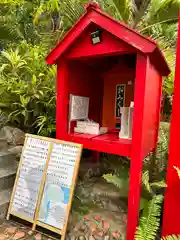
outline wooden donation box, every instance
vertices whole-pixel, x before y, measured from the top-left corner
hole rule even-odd
[[[153,151],[156,147],[160,116],[160,105],[162,85],[162,77],[167,76],[170,72],[169,68],[160,50],[154,41],[142,35],[120,22],[113,19],[101,10],[97,3],[87,3],[85,13],[66,35],[64,39],[59,43],[55,49],[50,52],[46,59],[48,64],[57,64],[57,89],[56,124],[57,138],[82,144],[84,148],[100,152],[104,152],[129,157],[131,162],[130,171],[130,183],[129,187],[127,239],[132,240],[136,228],[139,211],[139,202],[142,162],[149,152]]]

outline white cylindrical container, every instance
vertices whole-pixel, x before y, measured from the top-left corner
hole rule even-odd
[[[121,107],[121,129],[119,135],[120,138],[128,138],[128,128],[129,112],[129,107]]]

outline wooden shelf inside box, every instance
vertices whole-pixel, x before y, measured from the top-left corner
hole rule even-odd
[[[102,152],[106,151],[107,153],[114,154],[118,154],[118,155],[130,157],[131,149],[131,139],[120,139],[118,133],[114,132],[116,133],[109,133],[101,135],[84,134],[78,133],[74,133],[68,134],[62,138],[67,141],[71,141],[77,143],[83,144],[83,147],[87,149]]]

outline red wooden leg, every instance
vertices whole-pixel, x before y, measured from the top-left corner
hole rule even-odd
[[[141,186],[142,166],[142,160],[139,156],[131,158],[130,175],[129,191],[128,198],[128,214],[127,231],[127,235],[126,239],[128,240],[132,240],[134,239],[134,235],[136,231],[136,228],[138,224],[139,211],[140,199]]]
[[[99,162],[100,158],[100,152],[96,151],[93,151],[92,154],[93,162],[95,163]]]

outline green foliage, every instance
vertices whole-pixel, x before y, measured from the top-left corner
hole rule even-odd
[[[34,46],[25,42],[22,42],[17,49],[12,47],[1,53],[0,62],[1,62],[0,75],[0,109],[8,115],[9,123],[16,125],[26,131],[46,135],[52,135],[55,130],[55,81],[56,67],[47,67],[44,60],[46,53],[45,49],[38,45]]]
[[[120,175],[112,174],[104,174],[103,177],[107,182],[112,184],[118,188],[119,190],[120,188],[120,193],[121,197],[127,197],[128,195],[128,190],[129,180],[128,176],[125,178],[122,177],[120,173],[118,174]]]
[[[8,122],[8,117],[4,112],[0,111],[0,128],[4,127]]]
[[[85,196],[84,198],[83,189],[84,183],[82,181],[78,181],[78,183],[75,189],[75,191],[72,204],[72,212],[77,215],[85,215],[89,213],[89,205],[93,203],[92,202],[91,200],[86,198]]]
[[[128,196],[129,175],[129,169],[130,163],[128,159],[120,156],[112,155],[108,154],[104,154],[103,157],[103,161],[106,165],[107,174],[104,174],[103,177],[105,181],[112,184],[120,190],[120,194],[122,198],[123,197],[127,198]]]
[[[161,195],[157,195],[153,197],[153,199],[149,202],[148,207],[148,209],[144,209],[141,217],[140,220],[139,227],[138,225],[137,230],[135,234],[135,239],[138,240],[154,240],[156,237],[160,224],[161,206],[161,204],[163,200],[163,196]]]
[[[147,170],[143,172],[142,175],[142,183],[145,188],[149,194],[150,192],[151,194],[152,189],[151,191],[151,187],[149,181],[149,171]]]
[[[163,237],[160,239],[165,240],[180,240],[180,235],[178,236],[174,235],[170,235],[170,236]]]
[[[109,14],[114,16],[117,19],[123,21],[128,24],[129,23],[133,13],[132,11],[134,4],[132,1],[124,0],[123,1],[117,0],[107,0],[105,1],[99,1],[102,6],[103,6],[104,10],[108,12]]]
[[[168,156],[169,134],[169,129],[170,125],[169,123],[161,122],[160,127],[158,141],[156,152],[155,154],[149,154],[145,159],[143,163],[143,171],[148,170],[149,174],[150,174],[149,179],[150,177],[150,182],[153,182],[165,181],[165,177],[166,173]]]
[[[159,192],[163,193],[164,189],[166,188],[165,179],[167,164],[168,151],[169,137],[169,123],[161,123],[159,134],[159,139],[156,154],[151,154],[145,159],[143,163],[142,182],[142,191],[141,195],[142,197],[141,201],[143,206],[145,199],[150,200]],[[108,165],[108,173],[103,175],[103,178],[109,183],[111,183],[116,186],[120,190],[121,196],[127,197],[128,192],[129,176],[130,161],[127,159],[113,155],[109,155],[105,154],[103,160],[108,162],[107,167]]]
[[[149,201],[150,200],[160,192],[161,193],[163,193],[163,191],[167,186],[164,180],[159,181],[154,179],[154,181],[151,181],[150,178],[150,170],[144,170],[142,174],[142,186],[141,197],[141,201],[145,201],[143,200],[145,199]],[[142,208],[141,209],[142,211]]]
[[[4,0],[0,2],[0,29],[1,33],[0,38],[0,44],[3,48],[8,46],[9,43],[13,43],[17,44],[23,40],[25,40],[31,43],[34,43],[37,39],[38,41],[38,34],[36,26],[35,27],[32,20],[33,18],[33,12],[34,6],[32,2],[31,1],[17,0],[4,1]]]
[[[139,225],[136,232],[135,237],[136,240],[146,240],[144,239],[154,240],[156,239],[159,227],[160,227],[161,203],[163,199],[162,195],[155,195],[151,201],[149,203],[145,202],[143,212],[140,218]],[[180,239],[180,235],[176,236],[177,235],[168,235],[170,236],[162,237],[161,240],[175,240]],[[179,179],[180,177],[180,169],[176,167],[173,168],[177,171],[177,172]],[[158,186],[159,188],[161,185],[161,183],[159,183]],[[147,180],[148,177],[146,175],[145,179]],[[154,184],[150,184],[153,185],[154,187]],[[164,185],[163,183],[162,187]]]

